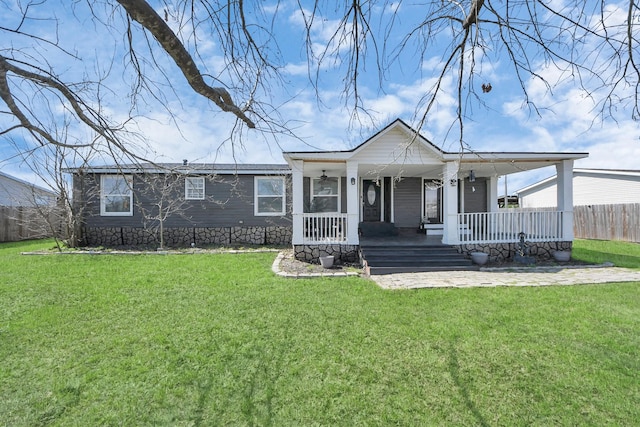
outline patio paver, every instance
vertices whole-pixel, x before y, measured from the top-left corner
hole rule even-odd
[[[479,271],[456,271],[405,273],[371,276],[372,280],[376,282],[382,288],[391,289],[446,288],[488,287],[505,286],[558,286],[620,282],[640,282],[640,270],[608,266],[592,266],[590,267],[569,267],[565,268],[553,267],[537,267],[517,269],[483,269]]]

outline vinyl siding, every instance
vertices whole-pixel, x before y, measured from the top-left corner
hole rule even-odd
[[[575,174],[573,179],[574,191],[574,205],[618,204],[633,203],[640,203],[640,177],[636,176],[604,175],[583,174]]]
[[[347,178],[345,177],[340,177],[340,181],[341,195],[340,194],[341,202],[341,213],[347,213]]]
[[[373,141],[362,151],[353,156],[353,160],[366,164],[374,164],[385,165],[391,163],[403,163],[404,159],[411,158],[411,163],[428,164],[441,164],[442,162],[437,158],[437,154],[420,143],[416,141],[412,141],[405,133],[398,129],[392,129],[378,139]]]
[[[304,177],[303,180],[303,211],[306,213],[311,212],[311,196],[310,198],[311,190],[310,184],[312,180],[308,177]]]
[[[393,195],[394,205],[394,222],[396,227],[418,227],[421,220],[421,198],[422,178],[406,178],[396,183]]]
[[[172,196],[181,200],[180,209],[165,221],[165,227],[215,227],[291,225],[291,188],[289,176],[285,178],[286,186],[286,217],[274,216],[255,216],[254,211],[254,175],[244,175],[232,176],[205,178],[205,200],[184,200],[184,178],[178,176]],[[141,176],[134,176],[134,197],[133,216],[114,217],[110,216],[100,216],[99,183],[99,175],[82,177],[74,176],[74,188],[81,189],[82,199],[77,202],[79,206],[84,206],[85,224],[90,227],[143,227],[145,222],[143,211],[153,209],[152,202],[156,199]]]
[[[487,212],[487,180],[484,178],[478,178],[472,183],[465,180],[464,185],[464,209],[465,213],[470,213]]]
[[[636,203],[640,202],[640,177],[633,175],[582,172],[574,170],[573,183],[573,190],[574,206]],[[557,207],[557,185],[556,178],[538,186],[534,189],[520,193],[520,202],[522,208]]]

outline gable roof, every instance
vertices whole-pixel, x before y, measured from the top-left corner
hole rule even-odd
[[[319,160],[320,159],[330,158],[336,160],[345,160],[360,152],[364,151],[369,146],[386,135],[392,130],[399,130],[406,134],[412,140],[418,141],[430,151],[433,151],[437,156],[441,156],[445,153],[438,147],[426,138],[412,128],[401,119],[397,118],[386,126],[357,146],[347,150],[326,150],[304,151],[284,151],[283,156],[287,159],[298,159],[302,158]]]
[[[471,170],[475,171],[477,176],[504,175],[549,166],[564,160],[575,160],[588,157],[588,153],[580,152],[503,152],[473,151],[445,152],[400,119],[397,119],[356,147],[348,150],[336,151],[290,151],[282,153],[289,164],[295,160],[300,160],[314,162],[345,162],[356,157],[363,157],[362,153],[368,150],[374,151],[376,142],[391,137],[393,131],[399,131],[406,137],[403,144],[398,145],[396,140],[390,145],[396,155],[379,156],[368,163],[377,165],[387,164],[385,170],[391,173],[394,168],[388,166],[395,163],[397,171],[402,170],[405,174],[410,171],[418,175],[424,172],[425,163],[432,163],[459,162],[459,173],[467,173]],[[407,150],[408,155],[398,155],[399,150]],[[429,161],[425,161],[425,157],[419,153],[429,155]],[[410,148],[415,150],[409,153]]]
[[[0,172],[0,205],[7,206],[24,206],[47,205],[51,205],[55,204],[58,195],[53,191],[28,182],[16,177]]]
[[[367,167],[385,165],[384,170],[390,175],[420,176],[425,174],[426,168],[437,170],[444,162],[458,162],[458,174],[465,174],[473,170],[477,177],[505,175],[552,165],[565,160],[575,160],[588,157],[588,153],[564,152],[486,152],[474,151],[446,152],[438,147],[402,120],[398,118],[354,148],[345,150],[309,151],[286,151],[282,153],[288,164],[257,164],[171,163],[94,166],[68,169],[64,172],[77,173],[114,174],[119,173],[164,173],[171,172],[189,174],[215,175],[291,174],[292,161],[299,160],[317,164],[312,168],[320,170],[330,169],[326,163],[344,163],[349,160],[356,160],[360,165],[361,170]]]
[[[405,133],[410,137],[420,142],[429,149],[439,154],[444,154],[444,151],[442,150],[418,132],[416,131],[400,118],[398,118],[388,125],[351,151],[356,152],[363,150],[365,146],[382,137],[393,129],[398,129]]]
[[[2,177],[12,181],[21,187],[39,191],[37,192],[47,193],[53,197],[57,197],[56,193],[49,189],[33,184],[21,179],[11,175],[9,175],[0,171],[0,177]]]

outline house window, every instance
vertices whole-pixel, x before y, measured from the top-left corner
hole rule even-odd
[[[311,185],[311,212],[317,212],[335,213],[339,212],[339,192],[340,186],[338,177],[325,177],[321,178],[313,178]]]
[[[133,180],[131,175],[102,175],[100,189],[100,207],[102,216],[133,216]]]
[[[185,180],[185,200],[205,200],[205,177],[187,177]]]
[[[255,210],[255,215],[260,216],[269,216],[284,215],[286,206],[285,185],[284,177],[255,177],[255,198],[254,202]]]

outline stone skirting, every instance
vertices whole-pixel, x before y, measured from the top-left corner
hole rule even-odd
[[[164,230],[164,242],[167,247],[189,247],[193,244],[197,246],[241,244],[264,245],[290,245],[292,240],[292,227],[283,227],[273,226],[257,227],[226,227],[208,228],[202,227],[180,228],[168,228]],[[133,247],[142,246],[157,246],[160,242],[158,229],[150,229],[130,227],[84,227],[82,234],[82,245],[91,247],[100,246],[108,247],[127,246]]]
[[[519,249],[519,243],[487,243],[485,244],[464,244],[458,246],[458,252],[468,255],[472,252],[483,252],[489,254],[489,262],[500,262],[512,260]],[[539,260],[546,260],[553,259],[553,251],[572,250],[572,242],[526,242],[528,255]]]
[[[335,262],[342,263],[360,263],[360,249],[359,245],[349,245],[329,244],[325,245],[319,244],[313,245],[293,245],[294,256],[297,260],[305,262],[319,264],[319,256],[334,256]]]

